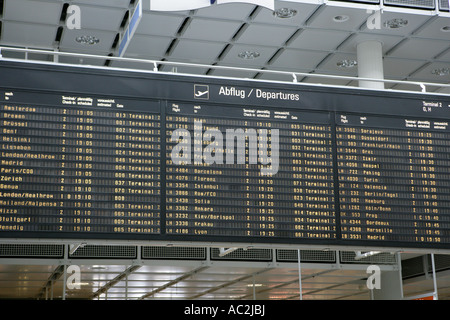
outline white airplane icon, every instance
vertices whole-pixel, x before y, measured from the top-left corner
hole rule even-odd
[[[203,96],[208,93],[208,90],[205,91],[201,92],[203,91],[198,91],[195,95],[196,97],[200,97]]]

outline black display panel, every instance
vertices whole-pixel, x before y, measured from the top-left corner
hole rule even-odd
[[[167,196],[166,233],[171,234],[279,238],[286,239],[336,239],[336,224],[333,174],[331,120],[329,113],[306,112],[278,109],[238,107],[234,108],[208,105],[169,103],[166,113],[167,140],[166,191]],[[173,164],[172,150],[179,142],[176,135],[172,140],[175,129],[184,128],[190,133],[191,153],[185,164]],[[246,142],[245,159],[241,165],[238,160],[238,138],[234,140],[234,147],[225,150],[229,140],[227,134],[230,130],[234,133],[244,127],[247,131],[242,140]],[[208,148],[210,144],[206,136],[211,132],[219,136],[218,154],[214,154],[214,163],[207,163]],[[266,165],[261,161],[251,161],[251,150],[260,157],[265,151],[271,154]],[[278,167],[272,166],[273,173],[265,175],[263,171],[270,166],[271,160],[277,160]],[[278,155],[274,156],[275,130],[278,130]],[[227,159],[228,151],[235,151],[231,159]],[[251,143],[252,132],[255,143]]]
[[[160,234],[160,210],[161,195],[160,180],[161,136],[160,105],[158,101],[137,101],[87,95],[55,95],[14,91],[1,91],[3,102],[0,106],[1,134],[0,202],[0,232],[19,231],[25,233],[43,234],[47,233],[126,234]]]
[[[450,133],[448,121],[408,118],[390,118],[386,117],[337,114],[337,156],[340,196],[340,220],[343,239],[398,241],[417,243],[449,243],[450,239],[450,191],[449,169]]]
[[[450,249],[450,131],[449,124],[450,100],[448,96],[338,88],[192,77],[175,75],[36,65],[27,63],[1,62],[0,67],[0,114],[1,130],[0,153],[0,238],[14,238],[188,241],[282,244],[302,244],[326,246],[359,246]]]

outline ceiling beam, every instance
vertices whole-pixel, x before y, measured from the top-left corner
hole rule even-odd
[[[101,288],[96,291],[90,298],[90,299],[94,299],[101,295],[105,293],[111,288],[130,274],[141,268],[141,266],[140,265],[136,265],[128,268],[106,284]]]
[[[57,266],[49,277],[43,288],[42,288],[37,297],[37,299],[40,299],[46,297],[46,292],[48,289],[48,288],[52,286],[54,281],[57,281],[64,273],[64,265],[60,265],[58,266]]]

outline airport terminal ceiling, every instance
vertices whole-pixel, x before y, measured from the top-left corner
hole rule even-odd
[[[142,1],[143,15],[123,57],[129,58],[198,64],[203,66],[158,64],[158,72],[185,73],[204,76],[245,78],[272,81],[292,81],[292,75],[268,73],[264,70],[276,70],[299,74],[298,82],[344,86],[358,86],[357,81],[343,78],[315,78],[314,74],[357,77],[358,73],[356,46],[363,41],[378,40],[383,44],[384,78],[402,81],[427,82],[427,92],[444,93],[449,90],[437,84],[449,84],[450,46],[450,16],[445,1],[432,2],[433,7],[413,8],[414,2],[384,4],[380,6],[354,2],[274,1],[280,17],[262,6],[245,3],[215,5],[188,11],[164,12],[151,11],[149,1]],[[117,298],[132,297],[131,291],[136,291],[134,298],[231,298],[251,299],[258,296],[265,299],[298,299],[298,271],[295,266],[296,252],[246,248],[237,250],[242,256],[228,256],[229,260],[221,261],[216,251],[202,248],[164,249],[149,247],[119,246],[110,249],[82,244],[74,253],[68,253],[80,242],[68,246],[6,243],[1,246],[5,263],[2,267],[1,298],[44,298],[52,278],[62,280],[60,261],[75,262],[71,257],[78,252],[83,256],[83,248],[93,251],[87,253],[82,272],[87,278],[82,290],[72,292],[74,298],[107,298]],[[70,5],[79,6],[81,15],[81,29],[67,28],[68,6],[64,1],[6,1],[2,2],[0,43],[3,58],[113,68],[125,68],[154,71],[154,64],[112,60],[118,53],[118,44],[137,1],[96,1],[95,5],[87,1],[71,1]],[[308,258],[308,248],[303,249],[311,268],[304,267],[305,298],[329,299],[370,299],[370,294],[364,289],[365,269],[355,262],[354,253],[338,252],[313,252],[320,257]],[[49,53],[23,52],[22,48],[70,53],[92,54],[104,59],[62,55],[57,58]],[[404,291],[409,296],[431,290],[424,274],[425,284],[419,281]],[[386,83],[387,89],[421,91],[423,87],[409,83]],[[368,28],[367,19],[382,7],[379,28]],[[395,269],[397,256],[386,252],[387,261],[379,262]],[[439,282],[443,286],[441,298],[445,298],[446,280],[444,276]],[[94,258],[104,255],[108,257],[106,265]],[[185,259],[175,259],[169,254],[188,255]],[[414,255],[403,254],[403,258],[419,259]],[[44,257],[51,260],[52,265],[46,264]],[[283,261],[282,253],[291,255]],[[214,66],[237,67],[223,69]],[[56,291],[60,297],[62,291],[60,287]],[[342,259],[349,264],[342,267]]]
[[[356,44],[370,40],[380,40],[383,46],[384,74],[386,79],[445,83],[449,82],[448,66],[450,58],[449,44],[450,34],[448,3],[444,1],[387,1],[388,4],[375,4],[353,1],[275,1],[275,9],[281,9],[278,15],[266,8],[248,3],[239,3],[216,5],[189,11],[162,12],[150,11],[150,0],[142,1],[143,15],[123,57],[159,61],[197,63],[207,65],[257,69],[253,71],[158,65],[161,71],[218,76],[291,81],[291,76],[264,73],[257,70],[270,70],[346,76],[358,76]],[[144,69],[152,70],[154,66],[130,62],[108,61],[105,57],[118,55],[121,36],[137,1],[122,0],[76,1],[56,1],[2,0],[0,45],[2,46],[99,55],[106,59],[60,56],[59,62],[64,63]],[[327,83],[339,85],[358,85],[353,81],[342,79],[327,79],[304,76],[297,80],[308,83]],[[80,29],[69,29],[66,25],[71,15],[66,12],[69,4],[78,6],[80,10]],[[27,59],[53,61],[54,57],[50,55],[27,54]],[[387,88],[421,90],[415,86],[387,83]],[[3,57],[25,58],[25,53],[3,51]],[[380,20],[371,25],[366,22],[377,11],[381,12]],[[428,91],[438,90],[432,87]]]

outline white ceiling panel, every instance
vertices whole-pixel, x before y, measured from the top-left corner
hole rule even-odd
[[[393,57],[399,57],[409,59],[432,59],[436,56],[441,53],[449,47],[449,43],[447,42],[429,39],[412,38],[404,41],[393,50],[389,55]]]
[[[311,71],[315,69],[316,67],[328,54],[327,52],[319,51],[296,50],[294,49],[285,49],[279,56],[271,65],[272,68],[289,68],[293,70],[306,70]]]
[[[385,57],[383,61],[384,65],[384,71],[386,78],[393,79],[400,79],[406,75],[408,75],[412,73],[427,62],[423,60],[405,59],[389,57]]]
[[[78,52],[83,51],[90,51],[94,54],[109,53],[116,35],[117,34],[109,31],[98,30],[78,29],[69,30],[71,29],[65,29],[61,41],[60,46],[61,50]],[[80,36],[93,36],[99,39],[99,43],[92,45],[85,44],[77,42],[76,39]]]
[[[282,25],[295,27],[297,28],[303,25],[304,23],[311,15],[317,8],[317,5],[310,4],[304,3],[295,3],[284,1],[276,1],[275,6],[276,9],[283,8],[287,8],[296,10],[295,16],[291,18],[279,18],[270,10],[265,9],[261,9],[253,19],[253,22],[267,24]]]
[[[450,17],[438,17],[434,19],[430,19],[431,21],[430,23],[426,24],[426,26],[418,31],[414,34],[418,37],[433,39],[437,39],[446,40],[450,42]]]
[[[55,37],[56,36],[57,28],[56,26],[52,26],[36,24],[32,24],[15,22],[7,21],[3,22],[2,39],[2,44],[17,45],[26,44],[27,47],[46,48],[52,48]]]
[[[438,61],[450,63],[450,46],[449,49],[444,52],[437,57],[437,59]]]
[[[239,44],[235,44],[227,51],[221,61],[221,63],[225,63],[228,65],[235,65],[235,66],[252,68],[259,67],[264,67],[271,57],[275,54],[278,49],[274,47],[267,47],[251,45]],[[260,54],[258,58],[252,59],[243,59],[239,57],[239,54],[246,51],[252,51],[256,52]]]
[[[443,75],[434,74],[435,71],[450,67],[450,65],[447,63],[434,62],[427,65],[412,75],[412,80],[416,79],[420,80],[421,79],[426,80],[432,82],[448,83],[450,80],[450,74],[448,73],[447,73]]]
[[[58,1],[59,2],[41,2],[26,0],[16,0],[12,1],[6,1],[4,7],[3,18],[6,20],[15,21],[19,21],[31,23],[36,23],[49,24],[53,25],[58,23],[62,11],[63,3]]]
[[[199,9],[196,12],[195,16],[199,17],[216,18],[216,19],[229,20],[245,21],[249,16],[255,8],[255,6],[250,4],[237,3],[235,4],[228,4],[216,5]]]
[[[160,60],[163,58],[166,51],[169,47],[173,39],[172,38],[141,35],[136,34],[131,40],[129,45],[126,50],[125,57],[133,57],[143,59],[155,59]]]
[[[211,64],[219,56],[225,45],[219,42],[214,42],[180,39],[176,45],[168,60],[173,59],[179,60],[190,61],[193,63],[198,63]]]
[[[93,1],[89,0],[72,0],[74,1],[70,1],[74,4],[94,4],[99,6],[110,7],[124,8],[128,8],[130,4],[130,0],[97,0]]]
[[[232,40],[233,35],[240,29],[241,23],[237,21],[224,21],[220,20],[198,19],[194,19],[188,26],[182,36],[183,38],[200,40],[228,42]]]
[[[292,35],[297,29],[292,27],[272,26],[260,24],[250,24],[245,30],[236,41],[236,43],[243,44],[263,44],[269,46],[281,47]]]
[[[364,10],[358,9],[354,9],[339,7],[325,6],[309,19],[308,24],[309,27],[326,29],[329,30],[339,30],[354,31],[359,30],[360,26],[365,23],[367,19],[370,15]],[[334,20],[336,17],[345,17],[345,19]]]
[[[136,34],[142,34],[160,36],[175,36],[180,26],[184,22],[184,17],[179,15],[171,15],[159,13],[154,13],[144,12],[140,22],[136,30]]]
[[[89,5],[80,5],[81,29],[90,29],[110,31],[111,30],[118,30],[123,18],[126,11],[122,9],[118,8],[108,8],[100,7]]]
[[[346,60],[353,61],[357,61],[357,56],[354,54],[335,53],[327,57],[318,67],[316,71],[323,74],[343,75],[348,76],[357,76],[358,72],[357,66],[346,68],[339,66],[338,67],[338,63]]]
[[[289,43],[289,48],[312,50],[332,51],[336,49],[343,41],[349,37],[350,33],[346,32],[333,31],[318,29],[305,29],[294,40]]]

